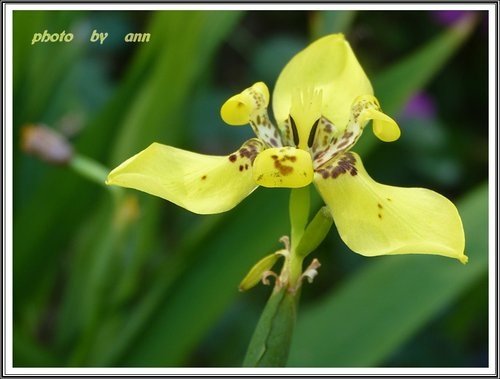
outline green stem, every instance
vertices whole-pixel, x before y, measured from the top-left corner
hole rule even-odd
[[[302,273],[302,266],[303,256],[296,253],[296,248],[299,244],[304,234],[309,218],[310,200],[309,187],[291,190],[289,210],[291,229],[291,245],[285,260],[280,276],[277,280],[276,285],[262,313],[251,340],[243,363],[244,367],[281,367],[286,365],[291,344],[300,293],[300,280]]]
[[[105,183],[108,174],[110,170],[96,161],[92,159],[77,153],[76,152],[69,162],[69,167],[82,176],[87,179],[97,184],[102,186],[112,193],[116,197],[124,191],[121,188],[112,186],[107,186]]]
[[[75,154],[69,163],[70,167],[83,176],[87,179],[96,183],[104,186],[107,175],[109,170],[97,162],[87,157],[80,154]]]
[[[287,279],[289,288],[297,288],[302,272],[302,265],[303,257],[295,253],[304,233],[308,222],[310,209],[310,197],[309,186],[304,187],[291,190],[289,210],[290,214],[291,232],[291,246],[290,253],[284,268],[283,273]]]
[[[291,250],[293,251],[298,244],[303,234],[309,218],[310,200],[309,186],[299,188],[295,188],[291,190],[289,206],[289,210],[291,229]]]

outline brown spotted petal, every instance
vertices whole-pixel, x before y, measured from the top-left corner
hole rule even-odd
[[[356,143],[363,132],[363,130],[370,118],[371,112],[376,107],[380,110],[377,99],[370,95],[364,95],[357,98],[352,104],[350,118],[345,128],[336,128],[334,124],[324,117],[321,118],[311,151],[313,158],[315,168],[330,165],[330,160],[334,160],[342,154],[352,148]]]
[[[358,155],[352,152],[345,152],[326,167],[316,170],[314,181],[319,192],[330,209],[337,228],[342,239],[351,250],[365,256],[372,256],[396,254],[435,254],[455,258],[464,263],[468,261],[464,253],[464,233],[460,217],[456,208],[448,199],[433,191],[421,188],[403,188],[384,185],[376,182],[367,174]]]
[[[311,148],[311,152],[313,159],[315,168],[318,168],[324,165],[328,165],[330,160],[334,159],[344,152],[350,149],[358,140],[362,132],[362,128],[360,124],[356,122],[350,122],[346,129],[339,130],[328,120],[326,118],[322,117],[320,121],[314,142]]]
[[[195,213],[204,214],[220,213],[231,209],[251,193],[257,186],[252,175],[252,165],[258,153],[264,149],[264,144],[256,139],[249,139],[239,150],[228,156],[215,156],[199,154],[157,143],[153,143],[147,148],[124,162],[112,171],[109,175],[106,183],[136,189],[157,196],[161,197]]]
[[[253,175],[256,182],[263,187],[298,188],[309,185],[313,179],[313,167],[311,158],[309,153],[301,149],[290,147],[283,147],[281,148],[271,148],[267,149],[258,155],[254,163],[253,170]]]
[[[269,92],[267,86],[262,82],[258,82],[238,94],[233,96],[223,104],[220,111],[221,117],[228,125],[243,125],[250,124],[256,136],[270,147],[279,147],[283,146],[283,142],[281,134],[278,128],[273,124],[269,118],[267,109],[269,101]]]

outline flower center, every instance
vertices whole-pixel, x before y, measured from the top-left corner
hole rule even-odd
[[[314,140],[314,136],[318,122],[321,117],[322,97],[322,91],[310,87],[305,90],[300,90],[294,91],[292,95],[289,120],[293,135],[294,144],[300,149],[308,151],[312,145]]]

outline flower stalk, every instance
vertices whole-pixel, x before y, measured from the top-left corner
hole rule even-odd
[[[240,286],[240,290],[244,286],[249,288],[257,283],[255,275],[260,275],[263,282],[267,281],[271,267],[276,261],[279,254],[284,255],[285,259],[280,275],[276,277],[275,287],[265,307],[257,325],[247,351],[243,365],[247,367],[281,367],[286,365],[291,344],[302,283],[306,277],[310,283],[317,273],[316,269],[320,266],[316,258],[304,272],[302,270],[304,258],[314,249],[308,249],[302,248],[299,254],[297,249],[301,246],[312,246],[316,248],[324,238],[331,224],[327,222],[328,229],[324,227],[318,219],[324,219],[322,208],[308,226],[310,199],[309,187],[304,187],[291,190],[289,210],[291,230],[291,241],[286,236],[281,239],[286,248],[264,258],[255,265]],[[320,228],[320,233],[310,231]],[[302,242],[313,237],[313,241]]]

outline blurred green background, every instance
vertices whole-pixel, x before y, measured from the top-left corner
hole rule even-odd
[[[253,134],[250,128],[225,127],[218,113],[224,100],[261,79],[272,89],[283,64],[315,38],[333,32],[344,32],[373,84],[384,111],[397,119],[402,130],[402,139],[389,145],[377,141],[368,128],[356,148],[373,178],[390,185],[427,187],[446,195],[457,204],[465,226],[469,265],[438,256],[402,256],[366,258],[348,251],[334,228],[314,256],[322,262],[318,278],[303,290],[289,366],[349,367],[372,366],[407,367],[487,366],[488,362],[487,189],[488,148],[487,101],[487,29],[485,12],[313,11],[188,11],[127,12],[15,11],[14,16],[14,366],[239,366],[271,288],[260,285],[246,294],[237,291],[239,282],[256,260],[280,248],[278,237],[289,233],[287,189],[259,189],[232,211],[212,216],[197,216],[162,200],[132,190],[113,194],[108,188],[85,178],[70,167],[49,165],[20,150],[21,127],[27,123],[43,123],[68,136],[77,153],[111,168],[155,141],[204,153],[227,155]],[[46,30],[51,33],[64,31],[75,33],[72,43],[31,43],[34,34]],[[151,32],[150,43],[125,43],[122,38],[129,32]],[[110,33],[102,45],[88,41],[93,30]]]

